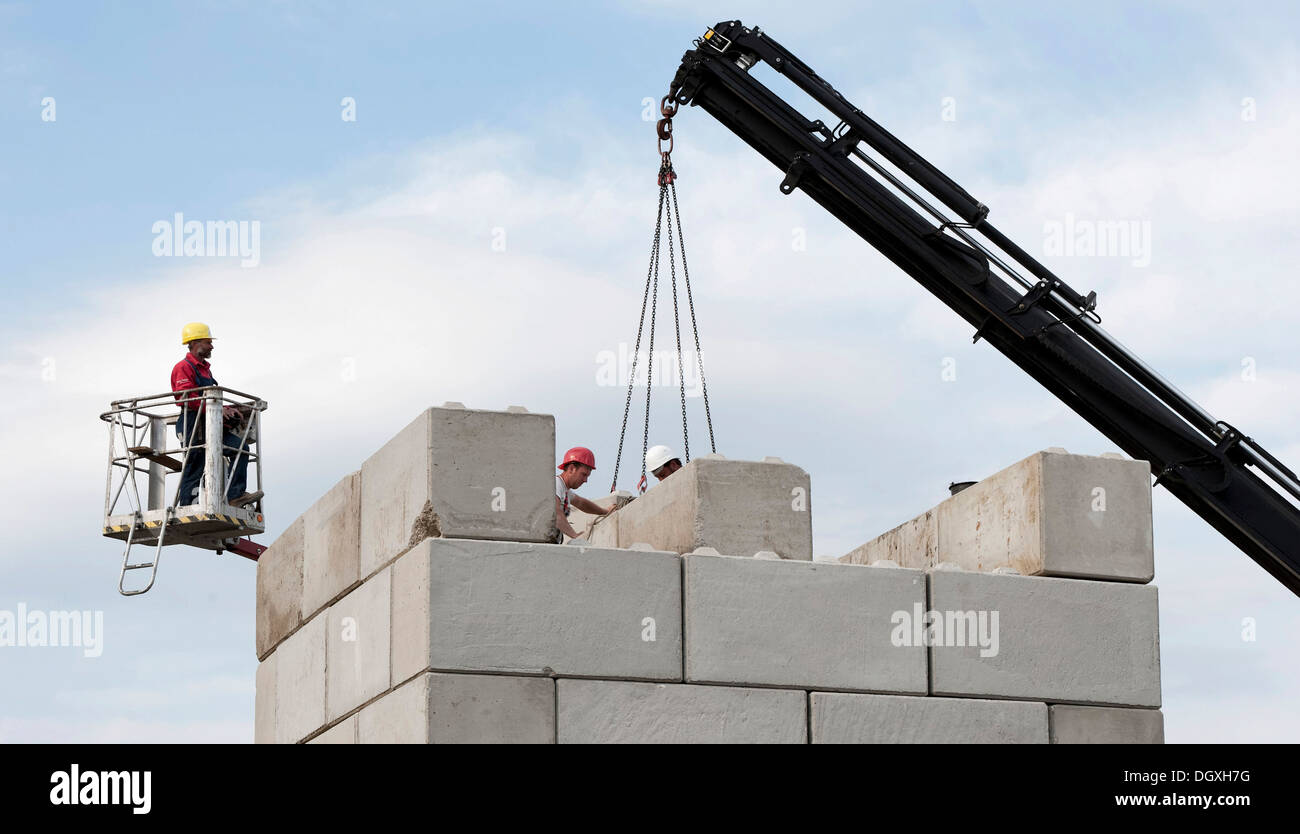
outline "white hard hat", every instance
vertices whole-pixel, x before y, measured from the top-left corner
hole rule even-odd
[[[652,473],[674,459],[678,457],[669,446],[662,445],[657,445],[647,450],[645,461],[647,471]]]

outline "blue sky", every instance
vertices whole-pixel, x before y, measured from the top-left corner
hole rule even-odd
[[[1153,259],[1144,269],[1117,258],[1045,258],[1077,290],[1098,289],[1107,328],[1218,415],[1241,426],[1294,466],[1300,463],[1299,291],[1294,284],[1300,69],[1295,8],[1284,4],[1027,4],[693,3],[647,2],[473,5],[292,3],[0,4],[0,239],[7,304],[0,336],[0,441],[19,476],[0,487],[7,539],[0,562],[0,605],[105,610],[105,655],[87,660],[66,649],[0,653],[0,740],[129,739],[251,740],[253,566],[235,558],[169,550],[152,593],[126,601],[115,595],[117,545],[99,538],[104,432],[95,417],[115,397],[164,388],[183,321],[208,320],[220,338],[213,364],[221,381],[268,398],[269,540],[425,406],[455,399],[485,409],[520,404],[556,415],[561,448],[581,442],[613,460],[622,393],[594,385],[595,356],[633,338],[655,196],[652,124],[642,119],[645,98],[661,96],[690,40],[727,14],[759,26],[990,207],[996,225],[1038,255],[1046,222],[1064,218],[1150,221]],[[982,477],[1049,445],[1095,455],[1114,447],[985,345],[970,345],[969,327],[801,196],[779,196],[780,174],[698,109],[678,115],[676,163],[720,451],[740,458],[777,454],[813,475],[815,551],[834,557],[938,502],[948,481]],[[1296,599],[1159,489],[1155,521],[1167,728],[1170,740],[1299,740]],[[151,226],[179,211],[196,220],[256,219],[262,227],[261,265],[247,270],[228,258],[154,258]],[[654,417],[674,443],[673,397],[666,392]],[[1240,640],[1242,618],[1259,621],[1257,641]],[[344,96],[356,99],[356,122],[339,118]],[[790,251],[792,229],[805,230],[807,251]],[[41,121],[43,98],[55,98],[57,120]],[[960,369],[955,383],[939,379],[945,359]],[[956,121],[940,119],[942,99],[955,100]],[[506,251],[491,249],[493,229],[507,232]],[[1246,358],[1259,370],[1248,384],[1239,373]]]

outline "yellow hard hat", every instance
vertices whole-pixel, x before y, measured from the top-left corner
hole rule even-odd
[[[182,330],[182,344],[187,344],[192,341],[202,339],[213,339],[208,325],[200,322],[192,322],[185,325]]]

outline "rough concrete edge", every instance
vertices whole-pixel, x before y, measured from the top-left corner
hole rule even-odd
[[[1037,547],[1038,557],[1044,568],[1047,563],[1047,531],[1048,525],[1046,515],[1047,508],[1045,479],[1046,473],[1045,459],[1048,452],[1040,451],[1033,456],[1031,477],[1036,478],[1038,482],[1037,497],[1037,526],[1038,537]]]
[[[1163,745],[1167,743],[1165,736],[1165,725],[1163,707],[1128,707],[1109,705],[1085,705],[1053,701],[1047,702],[1048,712],[1048,743],[1053,745],[1067,743],[1057,741],[1055,713],[1054,707],[1059,706],[1093,708],[1129,710],[1152,712],[1160,715],[1160,741],[1153,743]]]
[[[1160,620],[1159,587],[1149,583],[1146,587],[1151,587],[1155,600],[1155,620],[1153,633],[1154,643],[1154,652],[1156,671],[1157,709],[1163,709],[1163,697],[1164,693],[1163,680],[1163,669],[1161,661]]]
[[[812,705],[811,701],[814,690],[807,690],[805,693],[805,725],[804,729],[805,735],[804,744],[812,744],[813,731],[812,724]]]
[[[300,565],[299,575],[298,614],[298,620],[297,624],[270,646],[264,654],[258,655],[257,647],[258,625],[258,604],[260,593],[260,574],[263,566],[259,558],[255,564],[254,587],[254,653],[260,663],[268,657],[287,639],[304,626],[311,618],[306,615],[303,609],[303,595],[302,590],[305,582],[303,565]],[[305,511],[290,522],[277,538],[277,542],[286,535],[295,524],[302,523],[305,531]]]
[[[679,581],[680,632],[680,650],[681,660],[680,669],[682,682],[689,680],[687,676],[687,659],[689,655],[687,647],[687,629],[688,625],[687,614],[689,607],[687,600],[688,586],[686,580],[686,558],[683,554],[678,557],[679,567],[678,577]]]
[[[926,696],[934,696],[934,657],[933,646],[926,639]],[[927,569],[924,580],[925,584],[923,595],[926,612],[934,610],[933,588],[931,581],[931,572]]]

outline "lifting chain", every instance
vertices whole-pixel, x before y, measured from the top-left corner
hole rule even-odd
[[[661,118],[657,124],[658,151],[661,159],[657,180],[659,187],[658,209],[630,374],[611,490],[616,490],[645,322],[646,310],[650,312],[646,374],[647,387],[640,478],[636,489],[643,494],[648,487],[645,459],[648,448],[654,345],[656,321],[661,240],[665,217],[668,222],[668,245],[679,383],[679,395],[682,415],[684,463],[690,460],[684,369],[676,273],[676,252],[680,250],[685,290],[695,343],[695,349],[712,453],[716,452],[710,407],[704,375],[698,328],[686,260],[684,240],[675,187],[676,176],[670,156],[673,147],[672,120],[679,106],[666,95],[661,101]],[[676,230],[677,244],[673,240],[674,226]]]

